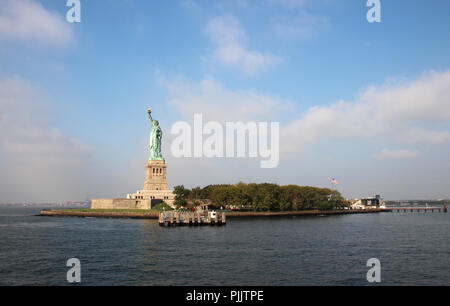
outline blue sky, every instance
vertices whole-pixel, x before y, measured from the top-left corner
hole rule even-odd
[[[449,198],[448,183],[450,176],[449,143],[450,97],[450,25],[448,1],[396,0],[381,0],[382,23],[369,23],[366,19],[367,8],[365,0],[255,0],[206,1],[81,0],[81,23],[69,23],[64,19],[68,8],[65,0],[1,0],[0,9],[0,162],[3,170],[0,174],[0,202],[73,200],[94,197],[122,196],[140,188],[143,182],[149,124],[144,110],[150,106],[164,129],[164,154],[169,165],[169,185],[183,184],[190,187],[212,183],[234,183],[241,181],[288,183],[329,187],[332,176],[339,179],[339,190],[347,197],[381,194],[388,199],[423,198]],[[280,166],[275,169],[260,169],[258,160],[176,159],[170,156],[170,125],[179,120],[191,120],[194,112],[201,112],[210,120],[279,121],[281,125],[281,149]],[[249,111],[240,111],[247,102]]]

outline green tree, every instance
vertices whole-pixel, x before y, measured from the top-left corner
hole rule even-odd
[[[198,187],[191,190],[184,188],[184,186],[176,186],[174,191],[175,195],[175,205],[180,206],[187,206],[186,202],[193,203],[198,203],[205,200],[210,200],[213,207],[218,208],[233,205],[241,209],[245,208],[257,211],[265,210],[272,211],[277,211],[306,210],[317,209],[326,210],[345,207],[348,204],[338,191],[325,188],[320,188],[308,186],[299,186],[295,185],[279,186],[275,184],[266,183],[260,184],[239,182],[235,185],[221,184],[223,185],[209,185],[203,188]]]
[[[228,205],[233,205],[234,203],[233,199],[236,193],[236,187],[232,186],[224,185],[222,186],[217,186],[217,187],[213,189],[211,196],[212,204],[215,208],[225,207]]]
[[[201,196],[201,188],[199,187],[195,187],[197,188],[193,188],[190,193],[188,197],[189,200],[197,200],[202,199]]]
[[[176,207],[187,206],[187,200],[189,196],[191,191],[190,190],[185,188],[184,185],[178,185],[180,186],[175,186],[174,189],[175,199],[174,204]]]

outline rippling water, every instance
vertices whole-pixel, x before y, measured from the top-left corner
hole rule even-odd
[[[383,285],[447,285],[450,278],[450,219],[449,214],[437,213],[390,213],[321,217],[301,217],[266,219],[229,219],[226,227],[196,227],[160,228],[156,220],[36,217],[41,208],[0,207],[0,285],[66,285],[66,261],[73,257],[80,258],[82,285],[354,285],[366,285],[367,259],[375,257],[381,260]]]

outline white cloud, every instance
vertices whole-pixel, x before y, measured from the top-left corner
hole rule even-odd
[[[450,133],[443,125],[448,124],[450,117],[450,72],[430,73],[417,80],[405,83],[380,87],[372,87],[363,92],[354,102],[347,102],[341,101],[329,106],[320,106],[310,108],[301,119],[291,123],[282,130],[282,139],[285,139],[284,148],[288,151],[297,152],[307,145],[324,140],[335,139],[368,139],[376,137],[386,137],[393,138],[401,142],[412,144],[416,143],[437,144],[450,140]]]
[[[272,97],[250,90],[241,90],[231,91],[227,89],[220,83],[211,79],[206,79],[197,84],[182,80],[165,82],[170,94],[168,103],[176,108],[185,118],[192,119],[194,113],[202,113],[207,120],[212,120],[221,122],[226,121],[272,121],[291,109],[292,105],[288,102],[276,97]]]
[[[378,137],[410,145],[417,144],[440,144],[450,140],[450,133],[448,125],[450,118],[450,72],[438,73],[434,72],[412,81],[369,88],[365,90],[352,102],[340,101],[329,106],[317,106],[307,109],[301,118],[290,123],[283,124],[286,114],[292,115],[295,108],[291,102],[250,90],[241,90],[231,91],[218,82],[207,78],[198,84],[183,80],[165,82],[170,94],[168,102],[181,112],[185,118],[192,118],[194,113],[202,113],[207,120],[226,121],[281,121],[281,151],[286,152],[299,152],[309,145],[328,140],[365,140],[374,139]]]
[[[71,27],[60,14],[46,10],[42,5],[34,0],[3,0],[0,9],[0,39],[8,39],[22,41],[22,42],[35,41],[44,42],[59,45],[67,43],[73,40],[73,33]]]
[[[400,150],[396,150],[384,149],[374,157],[381,159],[393,158],[397,159],[410,158],[414,158],[420,155],[418,151]]]
[[[52,126],[52,117],[48,115],[50,107],[49,98],[44,92],[19,79],[0,80],[0,162],[2,171],[0,173],[0,202],[11,201],[45,201],[55,199],[65,200],[76,198],[82,193],[86,191],[90,178],[93,158],[91,148],[76,139],[65,134]]]
[[[169,81],[164,84],[168,88],[169,94],[168,104],[181,114],[184,120],[193,125],[194,114],[202,114],[203,126],[208,122],[219,122],[225,128],[225,122],[275,122],[286,113],[292,111],[293,106],[289,103],[278,98],[262,94],[252,90],[229,90],[220,83],[209,78],[199,83],[193,83],[185,81]],[[196,173],[210,173],[213,168],[221,169],[214,178],[210,178],[216,183],[222,182],[225,177],[229,178],[235,176],[235,178],[227,182],[237,182],[241,180],[239,171],[248,168],[250,164],[253,172],[261,166],[260,161],[267,161],[268,157],[249,158],[239,158],[227,160],[223,158],[215,159],[206,158],[201,158],[204,163],[192,162],[189,157],[183,159],[186,166],[176,170],[178,180],[181,175],[189,175],[190,167],[194,167]],[[270,159],[275,162],[278,157],[278,144],[270,141],[271,155]],[[206,181],[202,175],[190,178],[189,184],[202,184]],[[224,143],[226,149],[230,143],[235,143],[234,135],[226,133]],[[166,132],[167,143],[171,143],[177,136]],[[264,130],[259,130],[259,137],[268,136]],[[165,152],[171,152],[171,146],[164,148]],[[173,160],[178,161],[175,157],[170,161],[173,165]],[[170,154],[165,157],[169,159]]]
[[[264,54],[257,51],[248,50],[244,44],[247,39],[245,31],[239,22],[232,16],[227,15],[214,18],[207,24],[206,32],[212,42],[216,45],[216,49],[214,52],[214,58],[218,60],[221,63],[241,70],[247,75],[254,75],[264,70],[271,68],[281,62],[281,58],[268,54]]]

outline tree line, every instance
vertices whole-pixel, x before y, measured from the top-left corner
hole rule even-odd
[[[259,184],[253,183],[247,184],[242,182],[235,185],[221,184],[223,185],[209,185],[203,188],[198,187],[191,189],[187,189],[182,185],[174,187],[175,200],[174,204],[178,207],[194,207],[206,203],[217,209],[221,208],[257,211],[288,211],[311,210],[315,209],[322,210],[330,210],[347,206],[347,202],[337,190],[307,186],[288,185],[284,186],[280,186],[276,184],[266,183]]]

